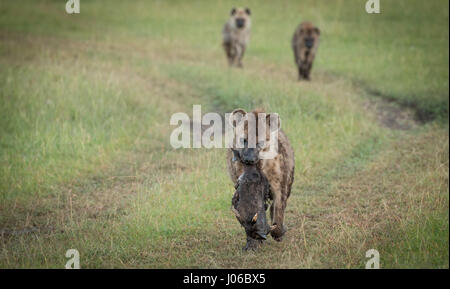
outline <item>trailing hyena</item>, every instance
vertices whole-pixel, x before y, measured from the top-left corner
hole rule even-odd
[[[240,121],[244,121],[244,132],[241,140],[236,140],[242,142],[244,148],[233,148],[228,150],[227,159],[229,173],[233,182],[237,185],[239,176],[244,172],[244,165],[248,165],[256,163],[258,167],[267,178],[270,185],[270,194],[273,202],[270,208],[270,212],[272,224],[270,233],[275,240],[280,241],[286,230],[284,224],[284,213],[294,178],[294,169],[295,163],[293,150],[285,133],[280,129],[278,129],[278,150],[273,159],[260,159],[260,152],[268,152],[270,149],[270,128],[271,114],[266,114],[266,134],[265,141],[258,142],[255,148],[248,147],[249,130],[247,116],[251,114],[258,120],[258,113],[265,113],[261,110],[254,110],[248,113],[241,109],[236,109],[231,114],[231,120],[236,114],[242,118],[237,117],[238,121],[233,121],[232,124],[235,128]],[[251,131],[258,133],[258,127]],[[258,126],[257,120],[255,125]],[[274,115],[279,119],[278,115]]]
[[[310,80],[310,72],[312,68],[313,63],[319,44],[320,34],[320,30],[316,27],[310,22],[302,22],[296,29],[292,39],[292,47],[294,54],[296,64],[298,68],[299,80],[303,79]]]
[[[250,35],[250,30],[251,24],[250,13],[251,15],[250,9],[246,8],[233,8],[231,11],[231,16],[229,20],[225,23],[222,33],[223,37],[223,41],[222,43],[230,66],[235,66],[242,67],[242,59],[244,55],[246,47],[249,41]]]

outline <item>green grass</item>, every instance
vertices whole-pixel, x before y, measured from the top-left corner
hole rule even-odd
[[[307,1],[249,1],[245,4],[252,9],[252,36],[242,70],[228,69],[220,44],[221,28],[234,1],[114,1],[106,5],[101,1],[82,1],[80,15],[66,15],[63,1],[1,1],[0,6],[0,228],[0,268],[64,268],[66,249],[76,248],[80,251],[82,268],[109,268],[363,268],[366,249],[379,249],[383,268],[448,268],[448,126],[444,123],[448,118],[448,1],[381,1],[381,15],[367,15],[361,1]],[[296,158],[295,182],[286,213],[286,222],[290,230],[282,244],[270,240],[258,253],[242,253],[245,234],[229,210],[233,188],[228,176],[223,149],[174,150],[169,145],[170,117],[175,112],[191,113],[193,104],[202,104],[202,113],[213,111],[224,113],[239,107],[249,110],[257,106],[280,114],[283,128],[292,143]],[[298,83],[289,41],[297,24],[308,18],[321,27],[321,43],[310,83]],[[418,118],[431,122],[407,131],[397,131],[381,126],[367,101],[381,98],[408,107]]]
[[[440,212],[439,214],[435,214],[431,213],[429,218],[410,225],[402,231],[398,235],[392,244],[383,251],[386,257],[382,258],[383,263],[387,264],[386,268],[448,268],[449,249],[441,245],[449,242],[448,225],[449,221],[448,216],[448,211],[445,219],[445,213]]]

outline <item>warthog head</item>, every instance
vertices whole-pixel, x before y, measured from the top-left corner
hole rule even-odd
[[[243,250],[255,249],[267,238],[267,234],[270,232],[270,228],[266,220],[266,201],[270,196],[270,188],[268,180],[256,165],[244,165],[244,173],[239,177],[236,191],[232,200],[232,209],[241,225],[244,227],[247,237],[247,243]]]

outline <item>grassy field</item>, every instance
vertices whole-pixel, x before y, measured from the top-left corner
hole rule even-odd
[[[0,268],[64,268],[66,250],[73,248],[79,249],[81,268],[365,268],[365,251],[373,248],[379,251],[381,268],[449,268],[449,134],[448,125],[449,87],[449,5],[447,0],[381,0],[381,15],[368,15],[364,9],[365,1],[247,1],[245,5],[252,9],[252,38],[244,60],[244,69],[228,69],[220,43],[222,27],[232,6],[244,4],[232,1],[110,1],[81,1],[81,14],[66,15],[64,1],[11,1],[0,1]],[[176,112],[192,113],[192,104],[202,104],[202,114],[212,111],[224,113],[239,107],[249,110],[257,106],[280,114],[283,127],[291,142],[296,154],[295,180],[286,213],[287,235],[281,244],[270,239],[258,252],[241,252],[246,236],[230,210],[233,186],[227,174],[224,149],[173,149],[169,143],[171,115]],[[321,44],[310,82],[298,83],[289,40],[297,24],[306,18],[314,22],[321,28]]]

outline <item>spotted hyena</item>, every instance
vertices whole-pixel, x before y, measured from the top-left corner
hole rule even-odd
[[[292,47],[294,54],[295,60],[298,70],[299,80],[305,79],[306,80],[310,80],[310,74],[315,56],[319,45],[320,34],[320,30],[310,22],[302,22],[296,29],[292,39]]]
[[[250,16],[251,13],[249,8],[233,8],[231,11],[231,15],[229,20],[225,24],[222,32],[223,38],[222,44],[224,49],[230,66],[242,67],[242,59],[244,55],[250,36],[251,19]]]
[[[291,192],[291,188],[294,178],[294,169],[295,163],[293,150],[287,137],[281,129],[278,130],[278,150],[274,158],[270,159],[260,159],[260,152],[266,152],[270,150],[270,130],[266,129],[266,134],[265,141],[258,142],[255,148],[248,147],[248,122],[244,120],[250,113],[258,120],[258,114],[265,113],[261,110],[254,110],[248,113],[241,109],[236,109],[230,114],[233,118],[235,115],[244,116],[231,124],[236,127],[238,121],[245,121],[243,136],[241,140],[236,140],[242,142],[243,148],[238,148],[234,147],[228,150],[227,157],[228,170],[232,180],[235,184],[238,184],[238,178],[243,174],[245,165],[256,164],[267,179],[270,185],[270,196],[273,201],[270,207],[270,213],[272,225],[270,233],[274,239],[280,241],[286,230],[284,224],[284,214],[288,198]],[[270,127],[271,115],[266,113],[266,128]],[[258,127],[252,131],[258,132]],[[258,121],[255,125],[258,126]]]

